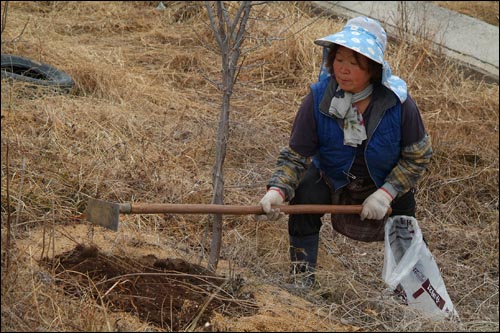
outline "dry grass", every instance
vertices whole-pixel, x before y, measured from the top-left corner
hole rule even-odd
[[[482,1],[478,4],[474,4],[469,1],[433,1],[435,4],[456,12],[479,19],[492,25],[499,26],[499,1]]]
[[[111,314],[85,297],[77,301],[64,298],[50,281],[51,273],[42,271],[36,264],[41,248],[52,255],[62,251],[67,240],[81,238],[134,255],[138,252],[165,252],[205,262],[208,243],[206,233],[207,215],[123,216],[120,235],[107,237],[102,230],[91,234],[78,228],[88,196],[122,202],[209,203],[212,195],[211,177],[220,101],[214,82],[220,79],[219,60],[203,8],[198,2],[170,2],[166,12],[154,11],[157,2],[11,2],[6,30],[2,35],[2,52],[19,55],[49,63],[69,73],[77,84],[70,96],[34,91],[19,84],[10,85],[2,81],[2,176],[1,192],[2,214],[2,331],[66,330],[95,331],[119,329],[125,321],[129,330],[152,329],[128,315]],[[403,43],[389,47],[388,56],[394,72],[406,80],[433,140],[434,158],[419,187],[417,217],[441,270],[447,289],[462,319],[462,324],[427,322],[385,295],[382,279],[383,245],[366,244],[344,238],[332,231],[326,216],[322,232],[318,277],[322,288],[302,296],[310,302],[310,311],[319,317],[321,330],[406,331],[498,331],[498,85],[474,81],[425,44],[413,45]],[[318,72],[321,50],[312,43],[314,39],[342,28],[340,21],[309,15],[307,8],[291,3],[273,3],[253,9],[258,18],[250,23],[245,64],[233,94],[229,146],[225,164],[225,202],[229,204],[256,204],[262,195],[280,148],[286,144],[296,110]],[[288,271],[286,219],[273,223],[254,222],[252,216],[228,217],[224,218],[223,258],[231,270],[242,270],[258,291],[282,284]],[[274,326],[255,322],[249,330],[312,330],[311,326]],[[231,330],[239,321],[219,319],[219,327]],[[12,223],[11,246],[5,248],[7,219]],[[278,311],[282,299],[267,295]],[[40,240],[52,239],[53,250]],[[303,318],[301,313],[291,313],[289,318]],[[11,265],[5,270],[7,254]]]

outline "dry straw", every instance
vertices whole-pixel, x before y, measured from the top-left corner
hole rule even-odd
[[[220,62],[201,2],[170,2],[164,12],[155,10],[157,2],[11,2],[6,28],[2,35],[2,52],[21,55],[54,65],[71,75],[77,84],[71,94],[35,93],[29,88],[2,81],[2,153],[9,145],[9,186],[7,190],[7,160],[2,156],[2,269],[5,264],[5,219],[9,210],[12,215],[12,264],[7,273],[2,270],[2,330],[106,330],[115,322],[102,307],[92,305],[85,296],[78,302],[65,299],[56,290],[35,277],[42,273],[33,260],[40,257],[38,230],[55,228],[55,251],[62,250],[65,237],[79,223],[88,196],[122,202],[209,203],[212,195],[211,175],[220,102],[217,82],[220,78]],[[338,330],[339,324],[371,331],[454,330],[498,330],[498,85],[473,80],[423,42],[412,45],[403,42],[390,45],[387,56],[396,73],[406,80],[433,141],[434,155],[428,171],[419,184],[417,218],[442,273],[449,293],[463,320],[462,324],[425,322],[384,293],[381,271],[383,256],[382,245],[361,243],[344,238],[331,229],[326,215],[321,240],[318,275],[320,289],[301,295],[312,302],[311,309],[330,330]],[[284,1],[256,6],[245,44],[244,63],[231,102],[229,145],[225,163],[225,203],[255,205],[263,194],[280,148],[286,145],[296,110],[318,73],[321,51],[312,40],[341,29],[342,21],[312,14],[306,6]],[[246,278],[276,285],[284,284],[288,268],[286,219],[271,223],[255,222],[251,216],[237,217],[224,218],[223,260],[247,273]],[[143,251],[173,250],[175,255],[206,260],[206,216],[164,216],[129,216],[121,221],[124,233],[102,242],[121,252],[132,241],[152,245]],[[145,325],[128,318],[128,329],[145,330]],[[91,236],[73,234],[72,245]]]

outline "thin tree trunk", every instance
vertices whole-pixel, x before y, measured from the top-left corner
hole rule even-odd
[[[230,102],[232,91],[236,78],[236,70],[240,53],[240,48],[244,39],[244,34],[251,7],[251,2],[242,2],[233,20],[228,16],[228,12],[221,1],[216,3],[218,25],[216,25],[211,6],[207,1],[206,6],[210,20],[211,26],[220,48],[222,64],[222,103],[217,134],[216,149],[216,157],[212,175],[213,185],[213,193],[212,204],[224,204],[224,181],[223,166],[226,154],[229,131],[229,122]],[[222,228],[223,222],[221,214],[214,214],[212,217],[213,226],[212,239],[208,267],[212,271],[216,271],[222,245]]]
[[[212,203],[215,204],[224,204],[224,179],[223,166],[226,154],[229,129],[230,90],[224,89],[223,100],[220,116],[216,145],[216,158],[212,176],[213,180],[213,190],[214,188]],[[209,259],[209,269],[216,271],[218,260],[222,244],[222,214],[214,214],[212,218],[213,222],[212,240]]]

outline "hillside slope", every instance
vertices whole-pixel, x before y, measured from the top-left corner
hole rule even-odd
[[[70,94],[59,94],[2,79],[2,189],[2,331],[118,331],[203,330],[234,331],[498,331],[498,86],[471,80],[440,55],[432,53],[426,45],[392,44],[387,51],[392,70],[407,81],[411,94],[417,102],[433,142],[434,158],[417,191],[418,219],[462,321],[436,323],[420,317],[386,291],[382,280],[383,244],[354,242],[333,231],[327,214],[322,228],[318,268],[319,287],[308,292],[287,288],[288,258],[287,221],[257,222],[250,216],[224,216],[222,255],[215,277],[204,271],[210,246],[210,216],[201,215],[121,215],[118,233],[91,225],[82,217],[89,196],[116,202],[210,203],[212,196],[212,172],[221,95],[214,83],[220,80],[220,61],[202,2],[166,2],[166,10],[156,10],[157,2],[9,2],[5,29],[2,34],[2,53],[13,54],[48,63],[68,73],[76,83]],[[255,205],[263,194],[280,149],[286,145],[294,116],[309,86],[317,77],[322,51],[312,41],[342,28],[341,21],[311,14],[306,6],[282,1],[254,7],[245,47],[244,62],[231,101],[230,134],[224,172],[226,204]],[[188,288],[183,297],[161,292],[170,283]],[[170,276],[176,270],[175,278],[142,283],[146,276]],[[117,275],[98,275],[107,267]],[[93,270],[79,271],[84,265],[93,265]],[[157,311],[144,311],[151,304]]]

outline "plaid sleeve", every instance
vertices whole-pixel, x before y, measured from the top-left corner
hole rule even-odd
[[[418,180],[421,178],[429,163],[433,153],[430,136],[426,135],[423,139],[413,144],[402,149],[401,158],[396,166],[386,178],[386,182],[392,185],[399,195],[404,194],[417,184]]]
[[[302,176],[307,167],[310,159],[302,156],[288,147],[282,149],[278,158],[276,168],[272,176],[267,185],[267,189],[272,186],[277,187],[283,190],[287,201],[291,200],[295,196],[295,191]]]

